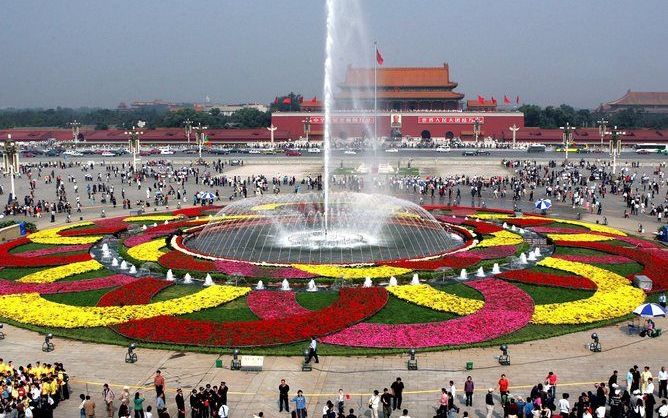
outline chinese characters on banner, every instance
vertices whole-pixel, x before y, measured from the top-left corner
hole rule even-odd
[[[480,124],[484,124],[484,117],[446,117],[430,116],[428,117],[418,117],[418,124],[473,124],[477,119]]]

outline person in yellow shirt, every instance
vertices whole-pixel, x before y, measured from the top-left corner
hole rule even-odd
[[[645,390],[648,383],[648,380],[653,377],[651,372],[649,366],[645,366],[643,371],[640,375],[641,379],[641,389],[642,393],[645,393]]]

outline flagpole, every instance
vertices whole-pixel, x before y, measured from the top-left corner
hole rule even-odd
[[[374,139],[375,143],[378,139],[377,138],[377,69],[378,61],[377,56],[378,52],[377,47],[377,43],[378,42],[374,41],[374,52],[373,56],[374,66]],[[375,150],[375,145],[374,148]]]

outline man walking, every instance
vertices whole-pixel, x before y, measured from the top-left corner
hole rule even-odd
[[[279,387],[279,412],[282,412],[284,406],[286,412],[290,412],[288,399],[289,389],[289,385],[286,384],[285,379],[281,379]]]
[[[91,400],[91,399],[90,395],[85,395],[85,400],[83,404],[83,408],[86,416],[86,418],[94,418],[95,416],[95,402]]]
[[[471,376],[467,376],[467,378],[464,385],[465,399],[465,406],[472,406],[472,399],[474,391],[475,386]]]
[[[392,402],[392,396],[389,392],[388,388],[384,388],[383,390],[383,394],[381,396],[381,401],[383,410],[383,414],[384,418],[389,418],[391,414],[392,410],[391,406]]]
[[[177,394],[175,398],[175,402],[177,407],[177,417],[180,418],[185,418],[185,408],[186,410],[185,404],[185,400],[181,388],[177,388]]]
[[[392,383],[391,388],[393,396],[392,401],[392,406],[393,410],[401,409],[402,403],[402,394],[404,389],[404,385],[401,378],[397,376],[396,381]]]
[[[311,359],[315,357],[315,363],[319,363],[319,360],[317,352],[317,341],[315,337],[311,337],[311,340],[309,346],[309,352],[308,357],[306,361],[306,363],[310,363]]]
[[[494,388],[489,388],[485,398],[486,410],[486,418],[492,418],[494,409],[493,392]]]
[[[103,397],[105,404],[108,418],[112,418],[113,416],[113,402],[115,398],[115,396],[114,392],[110,389],[108,384],[106,382],[103,386]]]
[[[160,370],[157,370],[155,375],[154,378],[154,383],[156,394],[156,398],[160,396],[164,391],[165,387],[165,380],[163,376],[162,375]]]

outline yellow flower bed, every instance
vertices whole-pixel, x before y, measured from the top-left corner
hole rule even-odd
[[[122,220],[125,222],[159,222],[170,221],[183,218],[181,215],[140,215],[138,216],[133,216],[127,217]]]
[[[607,241],[614,240],[614,237],[599,235],[593,235],[588,233],[570,234],[558,234],[548,234],[547,236],[552,239],[556,241],[573,241],[592,242]]]
[[[401,275],[413,271],[409,269],[387,266],[365,267],[349,267],[333,265],[318,265],[294,264],[293,267],[319,276],[337,278],[341,277],[345,279],[356,279],[369,277],[376,278],[387,277]]]
[[[267,211],[274,210],[280,207],[290,205],[293,203],[265,203],[267,204],[257,205],[250,208],[251,211]]]
[[[127,250],[128,255],[135,259],[142,261],[150,261],[157,262],[160,256],[164,255],[166,252],[159,250],[166,246],[165,238],[160,238],[155,240],[154,240],[132,247]]]
[[[92,222],[82,222],[78,223],[72,224],[38,231],[27,236],[32,242],[42,244],[72,245],[85,244],[91,244],[96,242],[103,237],[99,235],[90,236],[70,237],[59,236],[59,232],[70,229],[87,226],[94,225]]]
[[[472,314],[483,307],[484,302],[447,293],[436,289],[428,285],[420,284],[422,285],[404,285],[387,287],[387,291],[399,298],[437,311],[452,312],[462,316]]]
[[[538,265],[565,271],[585,277],[593,281],[597,286],[597,291],[590,298],[569,302],[539,305],[536,306],[532,320],[534,324],[581,324],[616,318],[630,313],[645,300],[645,293],[640,289],[633,287],[628,279],[610,271],[590,265],[548,257],[540,261]]]
[[[91,271],[102,269],[104,266],[95,260],[87,260],[89,261],[78,262],[56,267],[49,268],[44,270],[29,274],[16,281],[26,283],[51,283],[73,275],[84,273]]]
[[[476,247],[490,247],[494,246],[517,245],[523,243],[523,238],[519,235],[505,230],[492,233],[493,238],[486,238],[481,241]]]
[[[213,285],[194,294],[169,300],[143,305],[137,305],[102,307],[75,306],[51,302],[43,298],[37,293],[30,293],[14,295],[0,296],[0,316],[24,323],[43,326],[63,328],[76,328],[106,326],[118,324],[133,320],[150,318],[163,315],[181,315],[217,306],[229,302],[250,292],[250,288],[245,287],[225,286]]]

